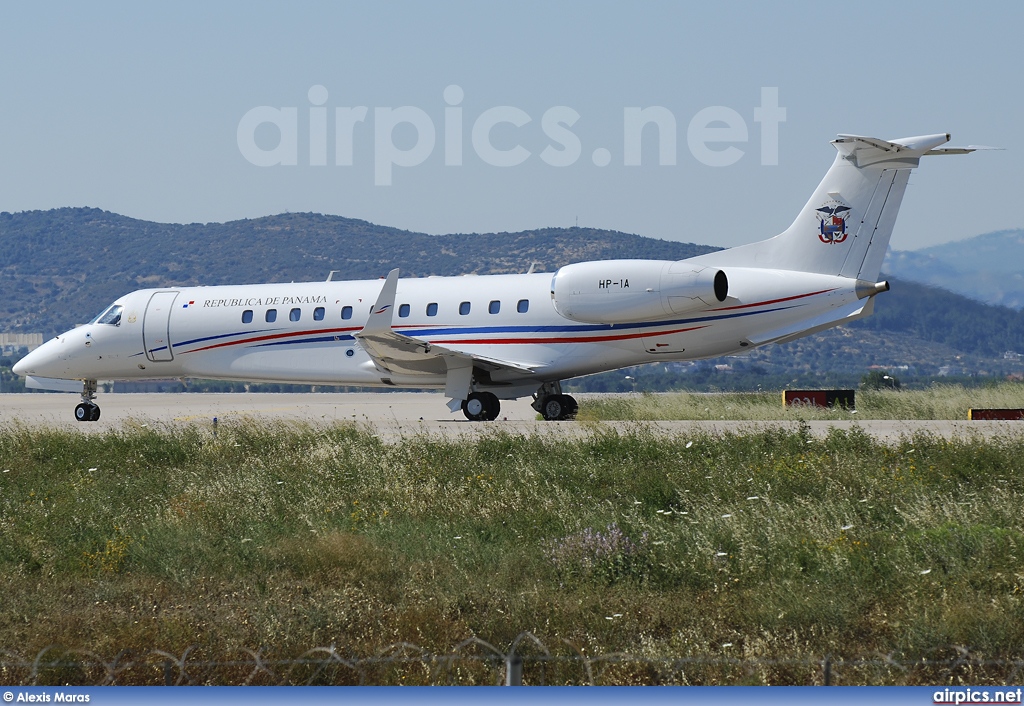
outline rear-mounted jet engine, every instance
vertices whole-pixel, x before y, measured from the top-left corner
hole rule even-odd
[[[659,319],[710,308],[724,301],[728,295],[729,283],[725,272],[716,268],[699,266],[685,261],[610,260],[579,263],[560,268],[552,278],[551,295],[555,309],[560,315],[578,322],[615,324]]]

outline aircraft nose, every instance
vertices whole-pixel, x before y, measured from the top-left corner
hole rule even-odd
[[[17,375],[22,376],[26,375],[26,365],[25,361],[27,360],[28,356],[26,356],[13,365],[12,372]]]
[[[46,376],[55,372],[48,369],[58,360],[57,351],[51,340],[32,351],[12,366],[12,372],[21,376],[35,375]]]

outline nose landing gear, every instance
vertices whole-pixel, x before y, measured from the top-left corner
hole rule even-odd
[[[100,417],[100,407],[94,403],[81,403],[75,407],[75,416],[78,421],[97,421]]]
[[[100,408],[94,401],[96,397],[97,384],[97,380],[85,380],[83,386],[83,390],[81,394],[82,402],[75,407],[74,415],[77,421],[97,421],[100,417]]]

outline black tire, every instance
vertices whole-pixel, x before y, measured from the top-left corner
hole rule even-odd
[[[487,400],[483,393],[474,392],[469,395],[467,399],[462,402],[462,409],[467,419],[471,421],[486,421],[489,408]]]
[[[565,396],[561,395],[551,395],[544,400],[541,408],[544,419],[548,421],[557,421],[565,418],[566,409]]]
[[[97,421],[100,417],[100,409],[98,405],[91,403],[81,403],[76,406],[74,413],[77,421]]]
[[[575,417],[578,411],[579,406],[577,401],[572,396],[566,395],[561,396],[565,399],[567,407],[565,418],[567,419],[571,419]]]
[[[547,397],[542,406],[542,415],[545,420],[552,421],[570,420],[574,418],[578,410],[578,403],[574,398],[568,395],[560,394]]]
[[[492,421],[498,418],[501,407],[499,399],[492,392],[484,392],[479,393],[485,404],[486,412],[484,419],[487,421]]]

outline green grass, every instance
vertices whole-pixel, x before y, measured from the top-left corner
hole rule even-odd
[[[900,659],[932,658],[956,644],[988,659],[1019,659],[1024,647],[1024,439],[944,439],[924,434],[881,445],[857,429],[816,440],[804,429],[720,435],[655,436],[640,425],[623,433],[595,428],[578,440],[492,431],[469,441],[414,436],[392,446],[353,426],[223,424],[217,437],[201,427],[134,428],[94,434],[17,426],[0,428],[0,649],[31,656],[51,643],[112,657],[124,649],[162,649],[180,655],[190,644],[211,657],[255,648],[284,659],[327,644],[364,657],[403,640],[442,654],[472,635],[504,648],[523,630],[565,653],[567,644],[590,655],[626,652],[652,658],[691,657],[794,660],[891,654]],[[685,682],[801,683],[813,677],[771,665],[737,677],[696,665],[673,679]],[[605,677],[616,684],[648,681],[644,669],[622,666]],[[845,683],[907,679],[849,671]],[[547,683],[578,680],[579,673],[550,668]],[[425,679],[411,668],[390,681]],[[469,683],[481,679],[469,669],[457,679]]]
[[[856,411],[808,406],[785,407],[779,392],[717,393],[648,393],[589,398],[581,405],[578,419],[596,421],[628,420],[643,421],[682,420],[748,420],[752,421],[881,419],[886,420],[967,420],[969,408],[1024,408],[1024,383],[1003,383],[987,387],[968,388],[958,385],[934,385],[924,390],[906,391],[882,390],[878,391],[860,390],[856,391]]]

